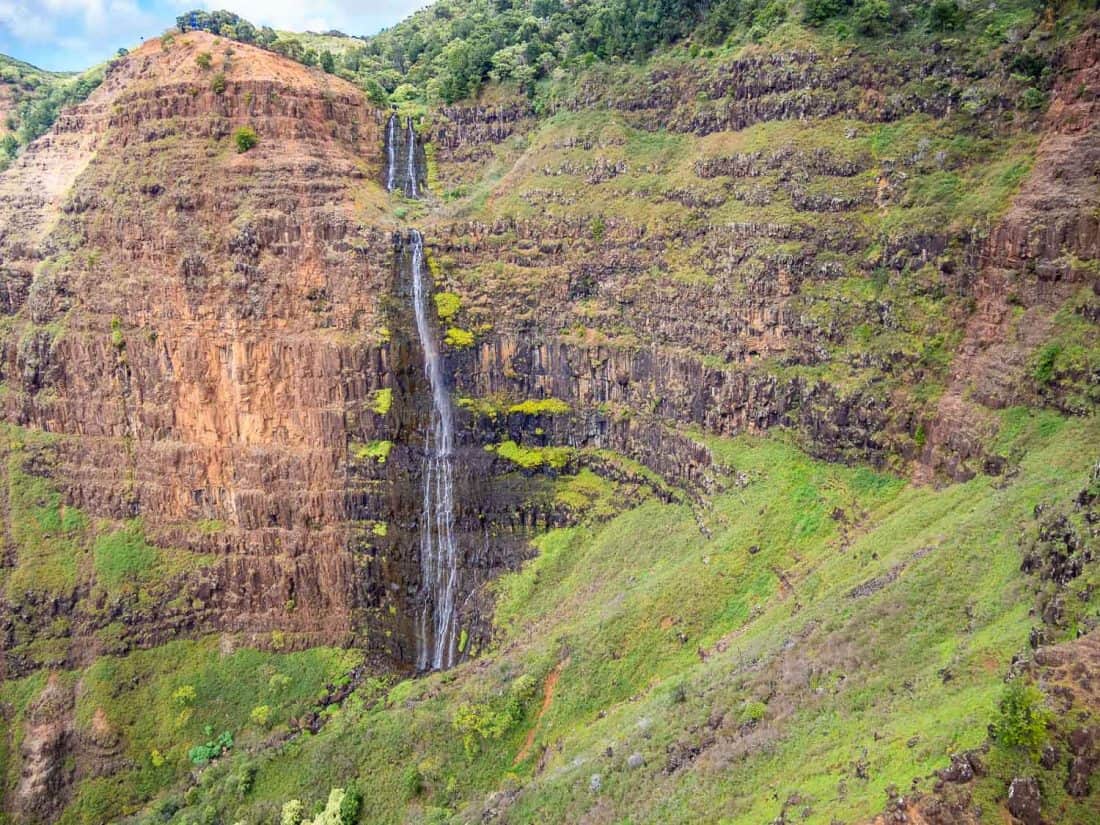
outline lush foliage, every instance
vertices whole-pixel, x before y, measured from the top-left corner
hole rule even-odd
[[[259,137],[255,130],[249,126],[238,128],[234,134],[234,141],[239,153],[247,152],[259,143]]]
[[[994,734],[998,742],[1009,748],[1021,748],[1037,755],[1047,738],[1047,727],[1054,716],[1044,704],[1044,695],[1038,688],[1022,679],[1015,679],[1007,685],[999,704],[999,715],[994,724]]]

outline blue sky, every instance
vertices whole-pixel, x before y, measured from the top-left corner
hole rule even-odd
[[[179,13],[193,8],[226,9],[237,13],[255,24],[290,30],[319,30],[338,29],[349,34],[372,34],[399,21],[413,11],[428,4],[428,0],[233,0],[47,0],[0,0],[0,52],[50,70],[79,70],[112,56],[120,46],[131,47],[145,38],[157,36],[172,24]]]

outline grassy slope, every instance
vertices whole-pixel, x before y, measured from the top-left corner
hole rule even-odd
[[[869,471],[819,463],[776,437],[710,442],[741,480],[699,510],[650,500],[606,522],[553,531],[539,540],[540,556],[498,583],[501,641],[495,652],[448,673],[359,691],[319,734],[246,760],[258,773],[246,795],[236,787],[244,756],[225,761],[204,774],[202,803],[229,820],[257,821],[292,796],[320,802],[330,787],[356,783],[368,796],[364,822],[473,820],[488,794],[501,788],[515,793],[509,822],[598,820],[627,822],[770,821],[794,793],[809,822],[852,821],[881,810],[888,785],[901,787],[945,764],[948,754],[983,742],[1010,658],[1025,647],[1034,599],[1020,570],[1018,539],[1037,502],[1066,502],[1080,487],[1100,444],[1097,422],[1016,411],[1006,414],[1006,436],[1029,453],[1007,482],[982,478],[937,492]],[[850,591],[901,564],[900,574],[876,592],[857,599]],[[700,747],[699,757],[667,776],[669,751]],[[454,720],[464,716],[482,725],[466,747]],[[552,698],[538,719],[550,671],[557,672]],[[1086,821],[1080,809],[1066,808],[1063,821]],[[641,753],[646,765],[630,770],[624,761]],[[533,726],[533,746],[515,763]],[[697,515],[712,533],[708,539],[699,531]]]

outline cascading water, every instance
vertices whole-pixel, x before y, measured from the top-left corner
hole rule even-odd
[[[393,191],[395,182],[395,157],[396,151],[395,140],[396,136],[397,114],[392,114],[387,123],[387,131],[385,141],[385,147],[387,154],[387,163],[386,186],[387,191]]]
[[[387,122],[385,137],[385,151],[387,161],[384,182],[387,191],[400,190],[406,197],[415,198],[421,197],[424,186],[424,152],[413,124],[412,118],[406,118],[403,137],[399,138],[399,116],[392,113]]]
[[[425,282],[423,240],[418,230],[411,230],[407,241],[410,249],[415,321],[424,357],[426,375],[431,389],[432,403],[431,423],[426,435],[423,465],[423,490],[420,531],[421,603],[418,619],[417,664],[419,670],[444,669],[453,665],[457,651],[455,607],[458,578],[458,550],[455,538],[453,477],[454,449],[454,415],[442,365],[436,328],[429,310],[429,291]]]
[[[418,184],[418,172],[416,164],[417,156],[417,142],[416,133],[413,127],[412,119],[408,117],[406,130],[407,132],[407,170],[406,195],[415,198],[419,197]]]

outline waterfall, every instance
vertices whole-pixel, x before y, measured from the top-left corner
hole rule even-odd
[[[386,190],[391,192],[400,190],[407,198],[420,198],[424,187],[421,182],[424,178],[424,151],[420,143],[411,117],[406,118],[403,137],[399,141],[398,131],[400,122],[399,115],[391,114],[387,122],[384,144],[385,144],[386,164],[384,172],[384,183]]]
[[[395,172],[396,160],[395,155],[396,151],[395,147],[397,115],[392,113],[387,124],[387,132],[385,141],[387,154],[387,163],[386,186],[387,191],[393,191],[395,182]]]
[[[406,161],[407,167],[406,195],[415,198],[419,198],[418,183],[418,173],[416,161],[417,159],[417,140],[411,117],[407,119],[407,157]]]
[[[433,314],[429,310],[429,287],[425,284],[423,238],[417,230],[410,230],[409,237],[415,319],[432,398],[431,422],[426,434],[423,464],[423,489],[420,531],[421,605],[417,638],[417,666],[421,671],[447,668],[454,664],[457,651],[455,612],[458,565],[458,555],[454,532],[453,459],[454,435],[454,414],[444,375]]]

